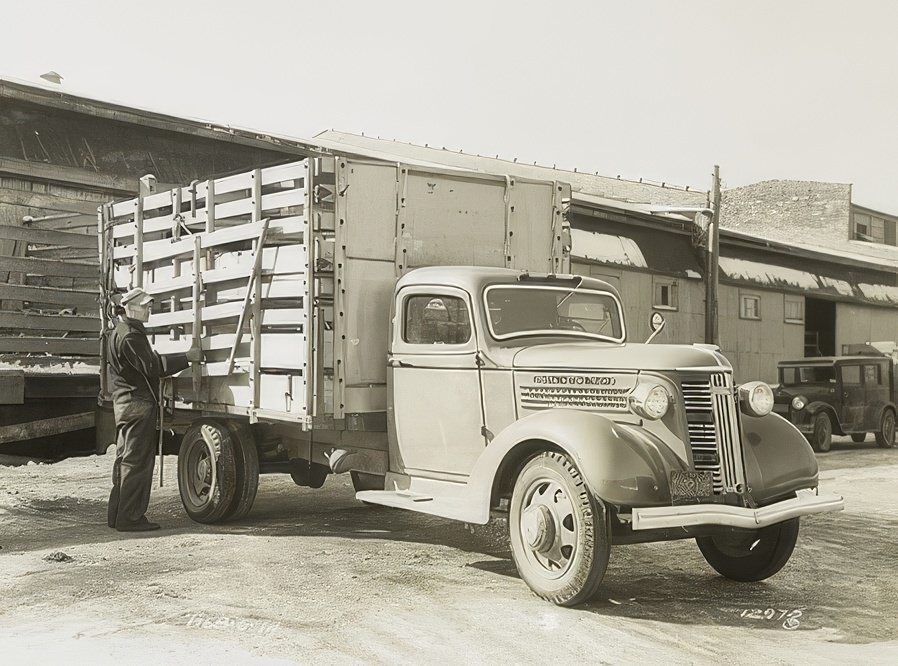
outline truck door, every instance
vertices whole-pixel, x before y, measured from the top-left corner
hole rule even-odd
[[[470,298],[463,290],[446,287],[413,286],[401,290],[397,296],[388,372],[391,470],[413,475],[448,479],[467,476],[484,448],[482,398],[476,339],[472,323]]]

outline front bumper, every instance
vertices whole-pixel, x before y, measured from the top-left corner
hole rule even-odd
[[[716,525],[749,529],[756,529],[808,514],[842,510],[844,506],[844,500],[842,496],[832,493],[819,493],[812,489],[804,489],[796,492],[796,497],[763,507],[755,509],[725,505],[703,504],[637,508],[632,509],[632,530],[645,530],[684,527],[702,525]]]

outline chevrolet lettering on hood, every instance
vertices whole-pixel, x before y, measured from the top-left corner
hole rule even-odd
[[[628,396],[633,390],[636,384],[636,374],[573,374],[519,373],[519,386],[520,408],[525,409],[544,409],[556,407],[573,407],[599,410],[620,411],[628,411]]]

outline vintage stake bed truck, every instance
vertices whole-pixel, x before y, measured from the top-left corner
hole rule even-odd
[[[841,497],[817,492],[817,464],[809,445],[795,427],[773,413],[770,388],[758,382],[735,387],[730,364],[714,347],[628,343],[620,294],[605,282],[567,274],[570,247],[565,208],[570,189],[565,185],[327,156],[151,194],[105,207],[102,216],[104,293],[108,320],[117,294],[139,283],[157,298],[148,327],[161,354],[201,346],[207,360],[188,369],[170,386],[174,414],[167,425],[181,433],[177,478],[187,514],[201,523],[240,518],[251,509],[261,472],[288,472],[299,485],[320,487],[328,474],[350,472],[358,499],[481,524],[497,513],[507,515],[512,553],[521,576],[536,594],[563,606],[588,600],[602,581],[611,544],[694,537],[708,562],[725,577],[753,581],[773,575],[787,562],[797,539],[799,516],[842,508]]]

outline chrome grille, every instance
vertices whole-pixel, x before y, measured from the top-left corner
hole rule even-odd
[[[626,389],[534,386],[523,386],[520,390],[520,401],[522,407],[532,409],[541,409],[557,407],[572,407],[622,411],[626,411],[628,407]]]
[[[744,475],[736,398],[730,375],[726,373],[711,373],[703,376],[694,375],[682,377],[680,383],[683,394],[691,450],[696,471],[711,472],[713,480],[714,493],[731,492],[744,485]]]

